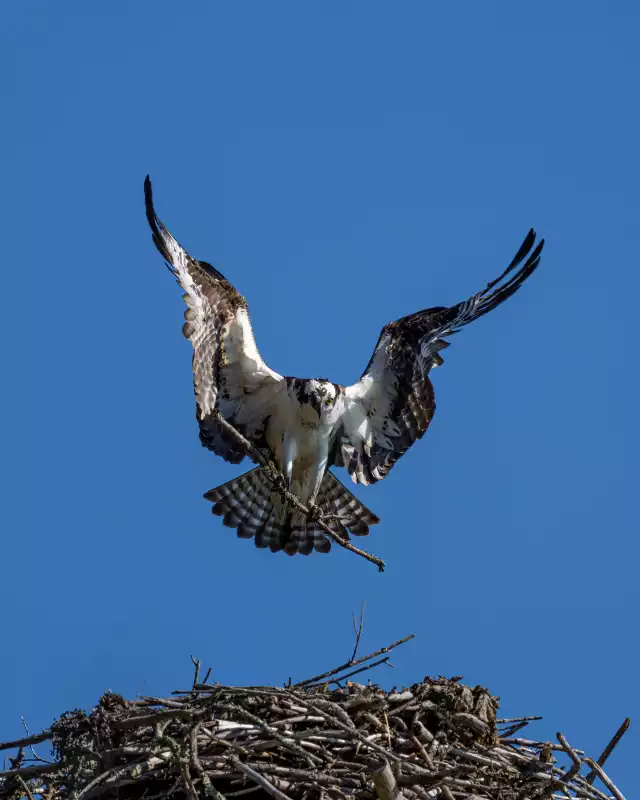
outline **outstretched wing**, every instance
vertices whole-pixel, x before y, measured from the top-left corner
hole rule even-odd
[[[212,413],[217,408],[229,422],[257,447],[264,446],[265,426],[278,392],[284,388],[283,378],[268,367],[262,359],[256,346],[249,318],[247,302],[224,276],[211,265],[190,256],[171,235],[156,215],[153,205],[151,183],[148,175],[145,181],[145,197],[146,213],[155,244],[180,285],[185,291],[184,299],[187,306],[183,334],[193,345],[193,376],[201,443],[231,463],[239,463],[245,454],[238,445],[221,431]]]
[[[383,328],[371,359],[359,382],[346,389],[343,414],[334,463],[345,466],[354,481],[367,484],[383,479],[395,463],[415,441],[423,436],[429,425],[435,410],[434,391],[427,373],[444,362],[439,352],[450,344],[441,338],[457,332],[465,325],[490,311],[516,292],[538,265],[544,240],[535,245],[535,232],[531,230],[508,268],[482,291],[467,300],[450,307],[439,307],[423,310],[390,323]]]

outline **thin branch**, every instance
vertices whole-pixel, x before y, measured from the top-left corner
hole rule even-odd
[[[363,599],[362,603],[360,615],[359,625],[357,625],[356,620],[355,614],[353,614],[353,625],[356,636],[354,648],[350,661],[353,663],[355,659],[359,645],[363,629],[365,609],[365,602]]]
[[[575,775],[577,775],[581,769],[582,763],[580,759],[573,749],[568,743],[566,739],[562,733],[558,732],[556,735],[558,740],[567,754],[568,754],[572,762],[572,765],[562,777],[562,779],[565,783],[569,783]]]
[[[280,479],[284,485],[284,477],[279,473],[270,476],[271,466],[267,459],[241,434],[225,419],[219,411],[215,410],[213,414],[222,428],[243,447],[249,458],[260,465],[266,468],[266,473],[284,497],[306,515],[310,514],[308,507],[303,504],[296,495],[277,485]],[[356,547],[349,542],[343,539],[328,526],[323,520],[323,514],[313,521],[321,530],[340,546],[364,558],[377,566],[380,572],[384,572],[385,564],[383,560],[366,551]]]
[[[49,760],[39,756],[34,749],[33,744],[29,744],[29,748],[35,760],[45,763],[54,763]],[[31,733],[23,716],[22,715],[21,720],[27,736],[31,736]]]
[[[387,664],[391,667],[389,656],[386,657],[367,665],[361,667],[332,680],[319,682],[318,686],[324,683],[331,684],[343,681],[355,675],[376,667],[382,664]]]
[[[19,774],[23,777],[31,777],[43,775],[46,775],[60,771],[64,768],[64,764],[59,763],[55,764],[40,764],[32,766],[21,767],[18,769],[13,769],[0,772],[0,778],[8,778],[15,777]]]
[[[169,720],[178,718],[187,721],[191,721],[193,717],[192,713],[186,709],[170,709],[147,715],[135,716],[124,719],[114,721],[113,726],[120,730],[127,730],[138,727],[145,726],[152,726]]]
[[[366,736],[355,728],[350,726],[343,722],[338,717],[324,711],[312,703],[310,703],[308,708],[329,720],[339,727],[348,732],[350,736],[355,738],[367,747],[386,758],[398,762],[402,760],[399,757],[373,742],[371,737]]]
[[[18,774],[17,779],[20,784],[25,792],[28,798],[28,800],[34,800],[33,794],[26,783],[20,775],[19,776]]]
[[[420,753],[423,759],[427,765],[430,770],[435,771],[435,765],[433,760],[424,747],[423,743],[414,735],[412,735],[411,740],[416,748]]]
[[[525,721],[512,726],[499,732],[499,736],[502,740],[503,737],[510,737],[514,734],[526,727],[529,723]]]
[[[185,759],[181,759],[180,764],[180,770],[183,783],[191,800],[200,800],[198,793],[195,788],[191,775],[188,761]]]
[[[46,731],[40,734],[31,735],[21,739],[0,743],[0,750],[12,749],[37,744],[52,738],[52,731]]]
[[[601,766],[589,758],[585,758],[585,761],[592,769],[617,800],[626,800],[622,794],[613,783],[604,771]]]
[[[242,796],[260,791],[262,787],[260,785],[256,785],[244,789],[232,792],[227,793],[226,797],[230,798],[233,797],[237,797]]]
[[[200,659],[195,659],[192,654],[190,657],[195,669],[195,672],[193,682],[193,687],[199,684],[199,678],[201,662]]]
[[[399,789],[394,775],[387,761],[384,761],[383,767],[377,769],[371,773],[372,780],[379,800],[404,800],[404,796]]]
[[[320,759],[306,752],[300,747],[296,745],[291,741],[282,736],[272,728],[261,718],[238,705],[227,703],[212,702],[209,706],[227,712],[231,711],[235,712],[238,716],[243,717],[259,727],[266,735],[275,740],[285,748],[301,755],[307,762],[310,766],[314,766],[314,762],[317,764]]]
[[[322,681],[326,678],[336,675],[351,667],[356,666],[372,659],[380,655],[388,652],[414,638],[416,634],[411,634],[388,646],[380,649],[370,654],[355,661],[350,661],[345,663],[338,667],[316,676],[293,684],[293,688],[298,688]]]
[[[272,782],[268,780],[265,776],[261,775],[253,769],[235,757],[231,757],[231,761],[235,768],[242,772],[263,788],[268,793],[279,800],[292,800],[289,796],[285,794],[275,787]]]
[[[630,726],[630,719],[628,716],[614,735],[611,740],[605,748],[603,752],[596,762],[600,767],[603,767],[605,763],[623,736]],[[597,776],[596,770],[592,770],[586,777],[586,782],[591,785]]]
[[[564,751],[564,747],[558,744],[554,744],[547,742],[522,738],[505,738],[500,735],[500,740],[502,744],[513,744],[523,746],[529,748],[534,748],[539,749],[545,747],[552,751]],[[575,753],[582,756],[584,755],[584,751],[577,748],[573,748]]]

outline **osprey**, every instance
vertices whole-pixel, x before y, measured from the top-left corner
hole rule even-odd
[[[531,229],[509,267],[482,291],[453,306],[428,308],[385,325],[360,381],[346,387],[322,378],[305,379],[281,376],[265,364],[255,343],[245,298],[209,263],[192,258],[171,235],[154,212],[150,177],[145,180],[146,214],[156,246],[185,293],[186,312],[183,333],[193,346],[193,375],[201,443],[230,463],[240,463],[247,453],[219,426],[217,411],[266,457],[284,477],[287,489],[312,511],[309,515],[290,505],[260,466],[203,495],[214,504],[212,511],[243,538],[253,538],[256,546],[292,554],[330,551],[331,539],[315,524],[319,513],[338,536],[348,540],[349,533],[362,536],[379,520],[328,469],[333,466],[345,467],[354,482],[368,485],[384,478],[396,462],[427,430],[435,410],[434,392],[428,372],[444,362],[440,352],[450,344],[443,339],[488,312],[515,293],[538,265],[544,240],[535,245],[536,233]]]

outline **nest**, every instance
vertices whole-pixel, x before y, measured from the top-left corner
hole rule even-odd
[[[497,715],[500,700],[483,687],[462,685],[461,678],[426,678],[408,688],[386,691],[376,684],[350,681],[354,675],[388,660],[371,661],[407,639],[303,682],[279,687],[234,687],[200,682],[198,661],[193,687],[165,698],[143,697],[130,701],[107,691],[90,714],[77,710],[65,713],[44,733],[0,745],[0,749],[18,751],[0,777],[0,800],[34,800],[36,794],[50,800],[155,800],[161,798],[196,800],[201,797],[294,800],[385,800],[468,799],[514,800],[577,797],[593,800],[625,799],[601,767],[628,725],[627,719],[596,763],[558,734],[556,743],[522,738],[521,730],[538,716],[501,720]],[[48,763],[34,754],[33,746],[50,739],[53,757]]]

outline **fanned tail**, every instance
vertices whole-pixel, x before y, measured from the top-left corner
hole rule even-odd
[[[297,553],[308,555],[314,550],[326,554],[331,548],[331,539],[297,508],[291,508],[273,486],[260,466],[206,493],[204,497],[214,503],[212,511],[215,515],[223,516],[223,525],[237,529],[238,536],[242,538],[253,538],[257,547],[268,548],[273,552],[282,550],[291,556]],[[330,472],[326,472],[315,502],[323,514],[330,515],[326,522],[330,529],[347,541],[350,534],[361,536],[369,534],[369,526],[379,522],[379,518],[367,508]]]
[[[369,534],[369,526],[379,523],[380,519],[372,512],[343,485],[333,473],[326,471],[316,501],[324,513],[342,518],[328,521],[329,527],[343,537],[349,539],[347,531],[356,536],[364,536]]]
[[[215,504],[212,509],[213,514],[223,517],[223,524],[228,527],[236,528],[239,538],[253,538],[257,547],[268,548],[275,552],[283,549],[287,543],[288,537],[276,517],[276,506],[280,496],[274,497],[275,493],[270,481],[262,469],[258,467],[232,480],[205,493],[204,497]]]

